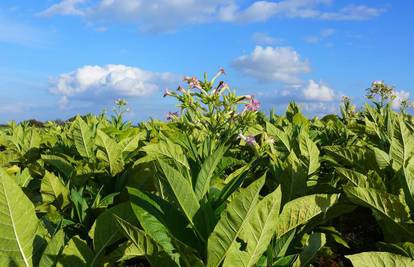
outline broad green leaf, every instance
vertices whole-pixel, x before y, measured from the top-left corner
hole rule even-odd
[[[43,202],[47,203],[51,203],[55,201],[58,206],[62,209],[66,207],[66,206],[70,204],[69,195],[70,193],[68,187],[65,186],[59,178],[52,173],[46,171],[41,183],[40,193],[42,194],[42,198]]]
[[[48,164],[54,167],[62,174],[68,179],[71,177],[74,172],[74,168],[72,166],[67,160],[62,157],[55,155],[41,155],[42,160],[47,164]]]
[[[390,157],[392,161],[392,167],[395,171],[399,171],[403,167],[405,166],[407,160],[413,155],[414,151],[414,135],[407,127],[404,120],[400,118],[395,121],[394,134],[391,140],[390,153]]]
[[[344,168],[338,167],[335,168],[335,169],[338,174],[342,177],[346,179],[355,186],[364,187],[369,187],[368,179],[366,175],[363,174],[356,171]]]
[[[97,144],[99,149],[97,153],[97,158],[105,162],[109,165],[111,175],[114,176],[123,170],[122,149],[118,144],[102,131],[98,129],[97,136]]]
[[[57,267],[75,266],[84,267],[91,267],[91,262],[93,258],[94,254],[92,250],[87,246],[87,243],[78,236],[75,236],[70,239],[68,243],[64,248],[62,253],[62,257],[58,261]]]
[[[129,203],[125,202],[117,205],[107,210],[100,215],[96,220],[94,224],[91,229],[90,235],[93,239],[95,254],[90,264],[95,264],[95,262],[104,251],[106,247],[111,245],[122,238],[123,236],[120,230],[117,226],[116,221],[113,216],[114,214],[122,218],[131,222],[136,222]]]
[[[64,239],[65,235],[63,230],[62,229],[57,232],[49,242],[40,260],[39,267],[55,267],[60,253],[64,246]]]
[[[133,250],[137,252],[137,256],[141,256],[143,253],[152,266],[178,266],[156,243],[140,229],[132,225],[128,222],[114,215],[118,224],[120,228],[124,234],[137,248]]]
[[[201,169],[196,179],[195,187],[194,188],[197,199],[202,199],[207,192],[210,187],[210,182],[213,175],[215,171],[217,166],[220,162],[225,152],[227,151],[228,147],[222,145],[207,158],[203,163],[201,167]]]
[[[16,174],[15,177],[15,179],[17,183],[20,187],[27,187],[30,181],[34,179],[33,178],[30,174],[30,172],[28,168],[25,168],[20,174]]]
[[[293,151],[289,155],[285,163],[285,167],[282,174],[280,178],[281,182],[282,192],[282,202],[283,204],[297,197],[299,197],[305,194],[307,187],[306,181],[308,176],[308,172],[301,163]]]
[[[375,147],[371,147],[372,151],[373,149],[374,154],[377,164],[380,169],[385,169],[386,167],[390,166],[390,158],[388,154],[384,151],[380,149]]]
[[[320,152],[316,144],[309,137],[307,132],[305,131],[300,135],[299,144],[301,154],[306,158],[308,169],[308,176],[310,176],[316,173],[320,166],[319,157]]]
[[[238,248],[242,245],[239,242],[233,243],[233,246],[228,255],[224,261],[223,266],[253,266],[256,264],[260,257],[266,250],[274,234],[274,230],[276,226],[280,210],[281,200],[282,194],[279,186],[274,192],[268,195],[256,205],[253,212],[240,232],[238,237],[242,242],[247,244],[246,249],[242,251]]]
[[[414,224],[408,224],[410,221],[410,217],[409,213],[408,208],[405,204],[401,202],[398,196],[368,188],[363,188],[353,187],[349,186],[344,188],[345,193],[352,202],[356,204],[370,208],[376,211],[382,218],[386,219],[386,223],[391,223],[393,227],[408,238],[410,237],[414,238]],[[398,234],[396,231],[395,235]]]
[[[162,160],[158,159],[159,164],[163,172],[172,192],[180,207],[185,214],[189,222],[193,223],[193,219],[200,207],[198,200],[195,194],[191,185],[190,181],[183,176],[180,172]]]
[[[290,151],[291,149],[289,138],[287,134],[275,126],[268,122],[266,122],[266,130],[270,136],[271,135],[277,137],[282,143],[287,151]]]
[[[138,257],[144,257],[146,253],[144,249],[141,247],[137,247],[133,242],[129,241],[122,244],[111,252],[108,256],[108,257],[112,262],[116,262],[128,260]]]
[[[245,189],[241,189],[227,207],[225,211],[222,212],[220,219],[213,231],[208,240],[208,254],[207,265],[208,267],[217,266],[223,261],[230,251],[233,245],[237,242],[236,240],[246,224],[248,223],[249,219],[254,213],[255,208],[259,200],[259,193],[265,181],[264,177],[261,178],[253,183]]]
[[[94,144],[93,145],[94,139],[92,132],[89,128],[87,124],[85,122],[81,117],[77,116],[76,120],[73,123],[73,131],[72,133],[74,141],[75,146],[78,152],[82,157],[89,158],[94,158],[93,150]]]
[[[137,161],[136,164],[140,163],[144,160],[146,161],[150,160],[150,161],[158,159],[156,158],[167,159],[172,159],[176,162],[183,166],[187,169],[190,169],[190,167],[186,157],[181,147],[182,146],[177,145],[169,141],[167,142],[162,142],[154,144],[149,144],[140,149],[145,152],[146,152],[148,159],[142,158]]]
[[[327,210],[335,204],[339,198],[339,194],[315,194],[298,198],[291,201],[286,204],[283,208],[281,213],[277,224],[276,231],[277,237],[281,237],[287,233],[291,230],[307,222],[313,218],[319,215],[327,212]]]
[[[310,266],[310,264],[315,257],[316,255],[319,251],[321,249],[325,246],[326,242],[326,238],[325,234],[317,232],[310,235],[308,242],[307,240],[307,245],[304,247],[296,261],[295,260],[294,266],[298,266],[305,267]]]
[[[410,267],[414,266],[414,260],[408,257],[406,257],[396,254],[385,252],[365,252],[357,254],[351,255],[346,256],[352,263],[354,267]]]
[[[0,263],[4,266],[8,266],[13,263],[18,266],[33,266],[32,258],[35,256],[32,254],[35,249],[33,245],[39,225],[39,223],[35,213],[35,209],[31,201],[26,196],[12,178],[0,167]]]
[[[411,210],[411,213],[414,214],[414,158],[410,158],[412,159],[408,161],[407,167],[403,167],[403,169],[400,175],[400,179],[405,195],[406,201],[409,206]]]

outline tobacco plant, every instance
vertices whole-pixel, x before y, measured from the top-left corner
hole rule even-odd
[[[126,100],[117,100],[113,115],[96,115],[77,116],[67,121],[35,125],[29,122],[12,123],[0,128],[0,266],[7,266],[255,266],[414,266],[414,120],[409,111],[409,101],[405,100],[400,112],[393,110],[394,89],[380,81],[373,82],[366,96],[371,102],[358,109],[348,97],[343,99],[340,115],[328,115],[322,118],[307,118],[295,103],[290,104],[283,115],[266,115],[260,111],[260,102],[252,95],[239,96],[222,80],[225,70],[220,70],[210,81],[206,74],[202,81],[194,77],[184,77],[184,85],[175,91],[167,90],[164,96],[176,98],[178,111],[169,113],[166,121],[152,120],[135,125],[123,119],[128,109]]]

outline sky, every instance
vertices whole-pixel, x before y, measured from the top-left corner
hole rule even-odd
[[[131,111],[126,118],[137,122],[151,118],[165,119],[166,112],[177,110],[175,100],[162,97],[165,88],[176,89],[184,76],[202,76],[206,71],[211,78],[222,67],[226,73],[222,78],[240,94],[253,94],[262,104],[262,110],[268,112],[272,107],[281,113],[290,101],[296,101],[305,113],[311,116],[337,112],[341,96],[348,95],[359,105],[364,102],[366,88],[375,80],[382,80],[395,87],[398,97],[394,104],[397,109],[400,99],[414,97],[414,53],[412,49],[414,41],[413,17],[414,1],[408,0],[273,0],[258,1],[236,0],[78,0],[1,0],[0,5],[0,123],[15,120],[19,121],[34,118],[40,120],[66,119],[76,114],[111,112],[117,98],[127,99]]]

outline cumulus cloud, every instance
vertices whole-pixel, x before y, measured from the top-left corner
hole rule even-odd
[[[245,74],[253,77],[260,81],[269,81],[267,82],[275,81],[292,84],[297,83],[301,80],[298,77],[300,74],[310,72],[311,68],[306,60],[302,60],[299,54],[293,49],[289,47],[269,47],[256,46],[253,52],[247,55],[243,55],[235,59],[232,64],[235,68]]]
[[[70,99],[79,99],[91,101],[99,101],[103,99],[114,99],[120,97],[140,97],[150,95],[158,91],[165,86],[169,86],[177,84],[179,80],[179,76],[168,72],[161,73],[143,70],[139,68],[122,65],[108,65],[104,66],[85,66],[69,73],[65,73],[51,79],[51,92],[61,96],[59,106],[63,108],[68,105]]]
[[[406,100],[409,100],[410,96],[410,92],[409,92],[402,90],[400,91],[396,91],[394,92],[396,97],[393,101],[392,103],[392,107],[395,109],[399,109],[401,105],[402,102]]]
[[[329,101],[333,101],[335,98],[335,94],[334,90],[327,86],[327,85],[320,83],[319,84],[313,80],[309,80],[308,84],[302,91],[304,99],[308,100],[317,101],[322,101],[324,102]]]
[[[385,9],[359,5],[349,5],[337,10],[327,12],[323,7],[328,6],[333,0],[293,0],[271,1],[254,1],[249,5],[245,6],[240,4],[241,0],[155,0],[151,1],[135,0],[101,0],[97,1],[79,0],[62,0],[40,13],[45,16],[60,15],[72,15],[85,17],[89,22],[102,23],[108,23],[119,22],[136,24],[142,31],[154,31],[163,32],[176,30],[180,26],[216,22],[235,22],[239,23],[262,22],[275,17],[282,18],[295,18],[329,20],[365,20],[378,16],[383,13]]]

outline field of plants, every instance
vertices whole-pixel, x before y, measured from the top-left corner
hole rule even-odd
[[[252,266],[402,267],[414,265],[414,118],[407,112],[408,102],[403,102],[399,112],[392,109],[393,89],[382,82],[374,82],[367,92],[367,104],[357,109],[347,97],[342,100],[341,114],[308,119],[294,102],[289,105],[284,115],[266,114],[260,111],[260,102],[251,95],[239,96],[219,79],[220,71],[213,79],[186,77],[187,87],[172,91],[166,90],[164,97],[176,98],[179,111],[169,113],[167,122],[152,120],[135,125],[123,119],[128,103],[119,99],[112,116],[95,115],[78,116],[70,120],[37,124],[31,122],[11,123],[0,129],[0,266],[181,266],[185,267]]]

